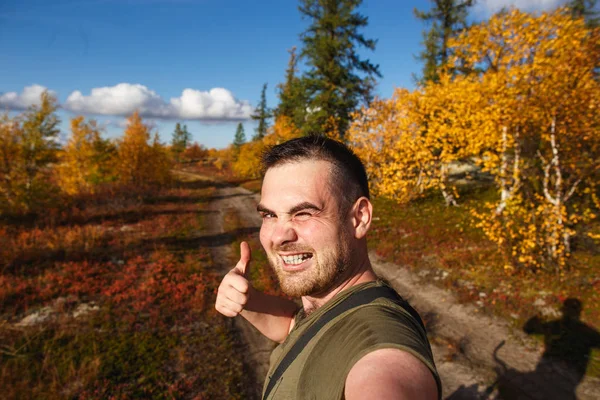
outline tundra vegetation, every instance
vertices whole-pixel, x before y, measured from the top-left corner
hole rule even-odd
[[[424,75],[415,90],[396,89],[391,99],[369,98],[378,69],[366,61],[365,78],[350,74],[356,93],[344,103],[336,91],[328,104],[318,104],[335,85],[315,82],[322,76],[332,78],[313,45],[321,33],[321,19],[338,21],[320,10],[317,2],[303,1],[303,13],[309,15],[315,36],[305,36],[306,49],[292,49],[284,83],[277,85],[280,103],[272,110],[260,100],[261,131],[249,142],[240,124],[230,147],[218,150],[193,143],[185,125],[179,125],[169,147],[137,112],[131,115],[121,138],[106,140],[98,124],[80,115],[71,119],[69,141],[60,146],[56,99],[44,92],[39,105],[17,115],[0,117],[0,385],[6,398],[149,398],[246,398],[251,384],[236,350],[238,345],[230,324],[213,311],[213,299],[222,271],[216,271],[205,241],[207,205],[215,188],[213,181],[185,180],[171,172],[185,167],[260,191],[260,153],[270,146],[315,130],[348,143],[367,165],[376,213],[369,244],[377,255],[452,289],[462,300],[478,304],[478,310],[504,315],[518,327],[536,313],[549,318],[565,299],[575,297],[582,301],[584,322],[600,327],[600,130],[598,62],[600,58],[600,30],[567,7],[535,15],[509,9],[473,26],[462,26],[443,37],[444,58],[429,58],[436,71]],[[279,293],[267,268],[252,268],[252,280],[259,289]],[[352,15],[356,0],[347,7],[331,7],[354,21],[355,43],[375,44],[356,33],[367,21]],[[600,354],[593,351],[587,373],[600,377]],[[224,226],[230,232],[240,226],[237,215],[225,214]],[[432,29],[431,48],[439,52],[441,40]],[[298,61],[309,57],[307,74],[301,75]],[[259,246],[255,238],[236,238],[231,245],[235,254],[240,240],[254,240],[254,248]],[[264,255],[256,251],[256,262],[265,265]]]

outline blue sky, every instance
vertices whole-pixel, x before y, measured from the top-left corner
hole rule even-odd
[[[231,142],[238,122],[242,120],[248,137],[252,136],[256,124],[246,119],[258,102],[262,85],[268,83],[267,102],[270,107],[277,103],[276,85],[283,81],[289,55],[287,50],[293,46],[300,47],[299,35],[309,23],[298,12],[296,0],[43,0],[0,0],[0,51],[3,61],[0,65],[0,108],[16,112],[33,103],[44,88],[55,92],[62,106],[61,112],[63,137],[68,136],[68,120],[79,113],[95,118],[105,126],[105,135],[113,138],[122,134],[125,115],[139,108],[159,132],[163,141],[169,141],[176,121],[186,123],[195,140],[209,147],[222,148]],[[413,16],[413,8],[426,9],[431,6],[428,0],[364,0],[360,12],[369,17],[369,25],[363,32],[366,37],[379,40],[375,52],[363,52],[364,56],[379,65],[383,76],[378,85],[378,96],[390,97],[395,87],[414,87],[412,75],[419,72],[421,67],[414,57],[420,50],[421,33],[425,26]],[[511,4],[526,10],[552,9],[565,0],[480,0],[472,18],[485,18],[501,7]]]

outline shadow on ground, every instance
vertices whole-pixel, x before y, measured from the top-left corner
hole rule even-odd
[[[576,390],[584,377],[590,360],[592,349],[600,347],[600,333],[580,320],[582,305],[581,300],[570,298],[564,301],[562,309],[562,317],[558,319],[549,321],[543,321],[536,316],[528,320],[522,329],[527,333],[543,335],[545,346],[544,352],[534,371],[524,372],[511,368],[500,358],[499,353],[503,345],[504,341],[497,346],[493,354],[496,364],[497,380],[481,394],[476,384],[469,387],[462,386],[449,396],[448,400],[500,398],[506,400],[576,400]],[[496,392],[497,396],[489,397]]]

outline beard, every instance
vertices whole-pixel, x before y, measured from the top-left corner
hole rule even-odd
[[[275,250],[268,258],[270,264],[275,273],[280,286],[283,292],[290,297],[300,297],[325,293],[335,288],[337,283],[343,280],[345,271],[348,269],[351,259],[351,251],[348,241],[343,239],[338,241],[333,249],[326,249],[319,256],[313,249],[302,246],[294,245],[285,245]],[[280,256],[275,253],[279,251],[305,253],[309,253],[313,254],[311,267],[305,270],[290,272],[283,269],[283,262]],[[345,231],[341,236],[345,236]]]

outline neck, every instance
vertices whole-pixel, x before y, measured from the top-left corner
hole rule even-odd
[[[350,276],[344,276],[341,281],[334,283],[333,288],[325,291],[321,293],[302,297],[302,302],[305,314],[309,314],[328,302],[339,293],[346,289],[350,288],[356,285],[377,280],[378,278],[372,269],[370,261],[366,255],[362,261],[356,265],[358,266],[350,270]]]

